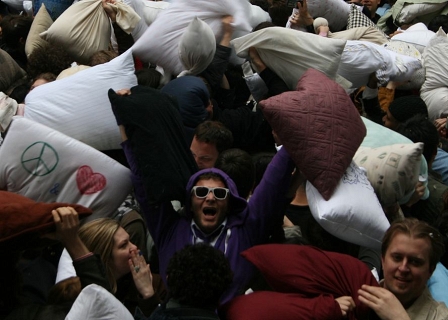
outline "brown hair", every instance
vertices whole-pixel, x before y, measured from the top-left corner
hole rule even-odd
[[[382,257],[384,257],[387,250],[394,237],[398,234],[404,234],[415,239],[428,239],[431,244],[429,263],[431,272],[435,270],[436,265],[440,260],[445,251],[445,249],[441,235],[438,230],[426,223],[415,218],[405,218],[407,219],[395,221],[386,232],[383,238],[382,247]]]
[[[60,304],[66,302],[74,302],[78,296],[82,289],[80,279],[79,277],[70,277],[55,284],[49,291],[47,301],[48,304]]]
[[[115,51],[107,50],[100,50],[92,55],[89,61],[89,66],[94,66],[106,63],[118,56],[118,55]]]

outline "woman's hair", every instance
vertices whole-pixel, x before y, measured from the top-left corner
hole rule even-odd
[[[429,265],[431,272],[435,269],[436,265],[440,260],[445,251],[442,237],[439,231],[425,222],[419,220],[415,218],[405,218],[407,219],[397,221],[391,224],[390,228],[385,233],[382,244],[382,256],[384,257],[389,246],[392,241],[397,234],[403,234],[415,239],[427,239],[431,243],[430,258]]]
[[[100,218],[89,222],[80,227],[78,232],[79,236],[88,249],[92,252],[99,255],[104,266],[107,279],[111,286],[113,294],[117,289],[117,283],[114,274],[114,268],[113,264],[112,253],[114,246],[114,236],[116,232],[120,227],[118,221],[108,218]]]
[[[42,73],[33,78],[32,82],[35,82],[37,80],[42,79],[48,82],[51,82],[56,80],[56,75],[50,72],[45,72],[47,73]]]
[[[28,64],[27,68],[28,74],[30,78],[34,78],[43,73],[53,73],[54,75],[58,75],[64,70],[70,67],[74,59],[70,56],[68,52],[61,47],[48,44],[44,46],[34,49],[28,58]]]

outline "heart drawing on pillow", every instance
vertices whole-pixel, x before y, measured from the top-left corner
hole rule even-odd
[[[79,191],[83,194],[93,194],[102,190],[103,190],[106,185],[106,179],[103,174],[98,173],[94,173],[90,166],[84,165],[79,168],[77,172],[76,179],[77,184]]]

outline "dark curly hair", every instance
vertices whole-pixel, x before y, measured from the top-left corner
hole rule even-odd
[[[59,46],[55,46],[50,44],[48,44],[43,47],[41,47],[34,49],[28,59],[28,74],[30,78],[35,78],[39,75],[45,73],[52,73],[57,76],[64,70],[70,67],[74,60],[69,54],[69,53]]]
[[[232,282],[233,276],[229,262],[222,252],[214,248],[207,244],[202,243],[194,245],[188,245],[181,250],[175,253],[169,262],[167,269],[167,284],[169,293],[172,298],[185,305],[198,308],[216,308],[219,302],[220,297]]]

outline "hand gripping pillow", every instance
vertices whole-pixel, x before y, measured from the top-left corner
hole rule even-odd
[[[198,18],[194,18],[185,31],[181,38],[179,45],[179,56],[184,69],[178,76],[192,75],[196,75],[205,70],[212,61],[214,57],[216,49],[216,41],[212,30],[207,24]],[[199,38],[201,42],[201,45],[196,44]]]
[[[54,232],[54,226],[53,217],[51,211],[59,207],[72,206],[78,213],[80,218],[85,218],[93,212],[89,209],[77,204],[56,202],[51,201],[51,203],[37,202],[22,195],[7,191],[0,190],[0,246],[13,243],[27,246],[26,242],[30,240],[35,240],[41,235],[47,233]]]
[[[373,188],[368,180],[365,172],[352,162],[345,172],[330,200],[325,201],[317,190],[308,181],[306,193],[311,212],[316,221],[328,232],[333,235],[348,242],[375,249],[380,249],[385,231],[389,228],[390,225],[377,198]]]
[[[431,41],[437,44],[427,46],[423,56],[425,71],[425,81],[422,86],[421,91],[421,97],[425,102],[427,106],[430,120],[434,121],[434,120],[448,115],[448,65],[443,62],[448,60],[448,45],[446,35],[439,30],[436,35]]]
[[[256,245],[240,254],[257,267],[273,290],[279,292],[300,294],[305,297],[314,297],[328,294],[334,297],[351,296],[356,306],[353,311],[356,319],[368,319],[369,308],[359,301],[357,291],[364,284],[378,287],[378,283],[367,266],[358,259],[347,255],[334,252],[329,252],[310,246],[283,244]],[[324,317],[319,319],[337,319]]]
[[[234,25],[237,30],[241,30],[248,33],[251,28],[246,19],[246,13],[239,0],[226,0],[218,1],[198,0],[194,1],[182,0],[178,0],[172,3],[168,8],[159,14],[157,18],[148,28],[143,35],[137,40],[132,48],[134,54],[143,61],[158,65],[164,69],[164,71],[177,75],[184,69],[179,58],[178,50],[180,40],[182,36],[192,19],[196,17],[208,24],[211,28],[217,39],[220,39],[222,26],[221,20],[223,15],[232,15],[234,19]],[[201,46],[201,39],[197,39],[192,45]]]
[[[351,162],[352,158],[366,134],[366,129],[356,108],[343,88],[317,70],[309,69],[298,82],[296,91],[286,92],[262,101],[259,104],[267,120],[280,139],[295,163],[305,176],[321,194],[326,201],[331,197],[339,182]]]
[[[234,47],[236,52],[240,57],[247,58],[249,47],[255,47],[261,58],[265,64],[282,78],[291,90],[295,89],[298,81],[308,68],[313,68],[322,72],[332,79],[336,78],[337,72],[341,57],[341,54],[345,46],[345,41],[337,39],[330,39],[316,35],[280,27],[273,27],[260,30],[239,38],[232,40],[231,43]]]
[[[406,195],[414,190],[419,178],[419,172],[421,157],[423,150],[423,143],[416,143],[414,144],[396,144],[388,146],[373,148],[360,147],[353,159],[357,165],[366,169],[368,178],[374,189],[381,203],[386,206],[392,205],[400,200]]]
[[[0,189],[6,190],[20,194],[36,201],[47,202],[61,202],[76,203],[92,209],[94,213],[93,218],[112,215],[132,189],[129,170],[111,158],[96,150],[55,130],[21,117],[14,117],[0,150]]]
[[[49,29],[53,22],[53,21],[48,12],[43,2],[33,21],[28,35],[26,40],[25,47],[25,51],[28,58],[34,49],[43,47],[48,43],[40,37],[40,33],[41,33]]]
[[[109,41],[111,33],[110,21],[102,6],[101,1],[95,0],[84,0],[73,4],[56,20],[48,30],[39,34],[43,39],[51,43],[62,47],[75,58],[76,61],[84,64],[88,64],[90,58],[95,52],[108,49]]]
[[[99,150],[120,149],[121,137],[117,128],[116,121],[111,109],[107,94],[109,88],[116,90],[133,87],[138,83],[134,71],[134,64],[132,54],[129,49],[128,51],[109,62],[83,70],[69,77],[40,86],[30,92],[25,98],[25,117],[52,128],[83,142]]]
[[[65,319],[66,320],[77,320],[81,319],[86,320],[133,320],[134,318],[124,305],[112,294],[102,287],[95,284],[91,284],[84,288],[76,299]]]
[[[76,61],[87,65],[91,56],[98,51],[108,49],[111,33],[110,21],[102,6],[102,2],[98,0],[84,0],[75,3],[66,10],[52,25],[48,30],[40,34],[43,39],[53,44],[61,46],[74,57]],[[117,9],[117,22],[124,31],[131,32],[140,19],[133,9],[126,5],[117,1],[115,5]]]

